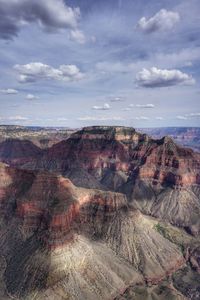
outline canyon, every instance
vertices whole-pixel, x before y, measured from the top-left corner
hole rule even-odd
[[[200,128],[198,127],[162,127],[158,128],[144,128],[138,129],[138,131],[143,132],[144,132],[157,139],[162,137],[164,136],[168,136],[172,137],[175,142],[185,147],[189,147],[198,152],[200,151]]]
[[[177,145],[171,137],[163,137],[155,139],[130,127],[110,126],[91,126],[71,133],[67,138],[46,148],[39,147],[30,140],[5,138],[0,144],[0,261],[2,266],[0,276],[0,298],[5,299],[59,299],[178,299],[200,299],[200,285],[193,285],[200,275],[200,154],[190,149]],[[187,273],[187,280],[181,276],[181,272]]]

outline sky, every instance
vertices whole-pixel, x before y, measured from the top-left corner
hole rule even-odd
[[[55,0],[54,0],[0,0],[0,124],[51,126],[64,126],[76,128],[94,125],[119,125],[137,127],[198,126],[200,126],[200,0]]]

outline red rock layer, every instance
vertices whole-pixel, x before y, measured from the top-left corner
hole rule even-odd
[[[195,184],[200,184],[200,156],[189,149],[185,149],[178,146],[169,138],[164,138],[160,140],[160,143],[152,144],[149,155],[144,154],[145,159],[145,163],[140,167],[139,174],[139,178],[144,179],[153,180],[153,184],[162,183],[170,184],[178,186],[185,186]],[[138,157],[141,153],[139,150]]]
[[[90,127],[74,134],[66,141],[59,143],[51,148],[43,158],[43,167],[53,169],[63,172],[69,170],[76,165],[86,170],[100,181],[103,177],[106,170],[116,171],[120,171],[133,178],[137,178],[151,180],[155,184],[168,184],[180,186],[186,186],[194,184],[200,184],[200,155],[189,149],[182,148],[176,145],[171,138],[166,137],[159,140],[154,140],[145,135],[137,133],[134,129],[119,127]]]
[[[0,161],[10,164],[10,163],[14,166],[21,166],[32,161],[34,161],[40,158],[43,153],[43,150],[42,150],[31,142],[32,141],[24,140],[12,139],[8,139],[0,143]]]
[[[11,237],[8,233],[6,244],[8,249],[7,257],[9,257],[9,250],[13,243],[13,232],[21,237],[21,247],[25,247],[25,260],[22,253],[16,260],[16,250],[10,265],[10,269],[7,270],[9,277],[7,284],[12,284],[13,280],[9,270],[21,270],[21,278],[25,274],[25,279],[18,278],[14,287],[14,292],[18,284],[17,292],[21,291],[21,286],[31,285],[33,278],[38,274],[43,274],[44,270],[39,268],[39,273],[32,271],[35,262],[44,263],[48,269],[51,264],[49,257],[53,252],[54,259],[59,261],[55,271],[62,277],[62,267],[60,273],[58,268],[67,258],[59,256],[63,252],[75,254],[75,260],[77,253],[73,248],[76,243],[77,236],[83,236],[85,241],[89,241],[89,249],[92,257],[96,250],[103,258],[108,254],[103,249],[110,251],[125,264],[130,264],[130,269],[141,266],[146,282],[154,284],[178,269],[184,264],[184,260],[178,248],[163,237],[153,228],[151,221],[147,220],[139,211],[134,211],[128,208],[126,197],[122,194],[105,191],[94,190],[75,187],[69,180],[55,174],[42,171],[34,172],[14,169],[0,164],[0,190],[2,191],[0,199],[1,206],[0,213],[2,224],[9,218],[12,225]],[[83,258],[88,255],[82,256],[82,247],[78,252],[78,264],[81,268]],[[71,268],[72,278],[76,273],[76,269]],[[119,265],[116,265],[116,269],[120,272]],[[154,271],[150,269],[159,270],[158,274]],[[108,264],[112,264],[112,256]],[[102,264],[100,266],[97,270],[101,270]],[[48,253],[48,259],[44,258]],[[33,262],[29,261],[33,258]]]
[[[1,215],[6,216],[9,205],[9,196],[11,198],[13,210],[8,212],[10,217],[15,217],[19,218],[24,234],[29,235],[35,232],[41,232],[41,237],[51,249],[62,245],[72,238],[72,234],[75,222],[85,224],[86,227],[89,226],[88,222],[91,218],[106,217],[112,216],[117,210],[126,205],[126,198],[121,194],[117,194],[109,192],[94,191],[76,188],[69,180],[51,173],[44,172],[32,173],[21,170],[17,170],[1,165],[0,168],[1,183],[0,190]]]
[[[176,145],[171,138],[167,137],[158,140],[154,140],[144,134],[137,133],[133,128],[121,127],[103,127],[95,126],[93,127],[88,127],[71,135],[69,139],[61,142],[55,145],[46,151],[42,151],[30,142],[14,140],[9,140],[0,144],[0,159],[5,162],[15,165],[39,169],[53,170],[63,174],[75,168],[83,169],[90,173],[96,180],[101,181],[108,170],[112,172],[122,172],[130,178],[146,180],[151,180],[154,184],[169,184],[179,186],[184,186],[200,184],[200,154],[196,153],[189,149],[186,149]]]

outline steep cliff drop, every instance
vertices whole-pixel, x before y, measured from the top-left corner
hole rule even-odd
[[[165,137],[159,140],[155,140],[144,134],[137,133],[133,128],[121,127],[101,127],[88,127],[71,135],[69,139],[55,145],[46,152],[40,161],[28,166],[31,168],[45,169],[57,172],[71,179],[74,184],[78,186],[121,192],[127,195],[129,201],[129,205],[133,206],[145,213],[169,222],[174,225],[186,228],[194,235],[198,235],[200,231],[200,223],[199,219],[200,211],[200,154],[194,152],[190,149],[183,148],[175,144],[171,138]]]

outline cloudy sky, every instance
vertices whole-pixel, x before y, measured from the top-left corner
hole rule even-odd
[[[96,124],[121,125],[140,127],[181,126],[200,126],[200,5],[199,0],[70,0],[0,0],[0,124],[8,124],[79,127]]]

